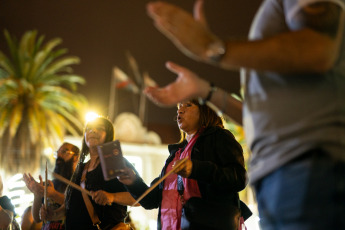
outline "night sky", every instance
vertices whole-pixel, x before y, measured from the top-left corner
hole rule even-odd
[[[84,77],[87,81],[86,85],[80,87],[78,91],[86,96],[92,109],[96,110],[103,115],[108,115],[110,84],[113,67],[117,66],[125,72],[131,74],[131,70],[126,58],[126,52],[130,52],[137,62],[141,73],[146,72],[160,85],[164,85],[174,80],[176,76],[165,68],[164,63],[169,60],[174,61],[189,68],[200,75],[211,80],[218,86],[234,93],[239,93],[239,75],[237,71],[224,71],[212,66],[196,62],[186,57],[166,38],[154,27],[151,19],[147,16],[145,6],[148,0],[0,0],[0,26],[1,32],[5,29],[19,38],[25,31],[35,29],[46,36],[45,42],[58,36],[63,39],[63,43],[58,47],[69,49],[68,55],[78,56],[81,60],[81,64],[73,66],[74,72]],[[257,0],[205,0],[206,13],[211,29],[222,38],[229,39],[246,38],[251,21],[261,1]],[[160,108],[148,101],[144,124],[157,130],[162,135],[170,136],[160,130],[164,127],[176,127],[174,119],[176,108]],[[117,113],[124,112],[138,113],[138,96],[124,90],[118,90],[116,103]],[[169,0],[191,12],[194,1],[188,0]],[[6,51],[3,34],[0,34],[0,50]]]

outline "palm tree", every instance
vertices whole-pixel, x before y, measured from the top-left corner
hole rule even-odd
[[[70,65],[79,63],[79,57],[61,56],[67,53],[66,49],[55,49],[62,41],[59,37],[44,43],[44,36],[37,37],[37,31],[27,31],[19,41],[5,30],[4,34],[9,50],[9,56],[0,51],[0,169],[10,174],[25,171],[33,172],[39,167],[39,160],[44,148],[49,147],[55,148],[60,143],[67,131],[73,135],[78,135],[82,128],[80,116],[83,108],[87,103],[85,98],[76,92],[78,84],[82,84],[86,81],[80,76],[73,74]]]

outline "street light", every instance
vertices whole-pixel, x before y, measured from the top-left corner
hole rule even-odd
[[[86,123],[91,121],[97,118],[98,117],[99,117],[101,116],[94,112],[87,112],[85,116],[85,119]]]

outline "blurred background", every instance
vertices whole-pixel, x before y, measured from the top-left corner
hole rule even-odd
[[[0,171],[5,183],[5,192],[14,194],[19,219],[21,213],[32,200],[30,194],[24,187],[21,178],[22,173],[29,171],[36,176],[44,173],[42,165],[47,161],[53,168],[55,161],[52,154],[63,141],[70,141],[79,146],[81,145],[81,135],[86,113],[91,112],[105,116],[114,121],[117,139],[121,139],[124,154],[136,167],[147,183],[158,176],[168,154],[167,145],[179,141],[179,133],[175,120],[176,108],[159,108],[140,94],[143,87],[154,84],[162,86],[174,80],[176,76],[165,68],[165,62],[169,60],[185,66],[229,92],[239,95],[240,90],[239,75],[238,71],[225,71],[190,59],[184,55],[166,38],[154,26],[151,19],[147,16],[145,6],[150,1],[106,0],[99,1],[87,0],[61,0],[57,1],[33,0],[0,0],[0,51],[8,57],[12,56],[3,31],[7,30],[13,41],[17,40],[19,45],[23,35],[28,31],[37,31],[36,39],[44,35],[43,45],[58,37],[62,41],[56,45],[55,50],[66,49],[61,56],[77,57],[66,64],[69,75],[81,77],[59,83],[60,88],[71,91],[64,98],[73,98],[68,103],[78,109],[66,109],[70,115],[65,120],[57,116],[61,111],[43,107],[41,113],[35,112],[26,120],[25,115],[30,113],[13,105],[19,102],[13,99],[13,94],[19,94],[24,85],[13,89],[12,84],[1,82],[0,89],[3,99],[0,103],[1,115],[0,119],[2,148],[0,154]],[[211,29],[223,39],[241,39],[246,38],[253,18],[262,0],[205,0],[205,13]],[[133,208],[133,219],[138,222],[139,229],[155,229],[156,211],[148,212],[139,208]],[[227,127],[231,130],[246,149],[243,131],[228,121]],[[241,194],[242,199],[255,210],[255,202],[250,187]],[[180,6],[192,13],[194,0],[170,0],[170,2]],[[46,129],[41,128],[38,121],[32,126],[33,116],[39,121],[45,120]],[[24,42],[16,48],[30,50],[30,42]],[[253,217],[253,225],[250,229],[255,229],[257,220]],[[54,125],[47,125],[50,121],[55,121]],[[1,71],[0,76],[6,76]],[[250,158],[247,151],[246,158]],[[36,132],[35,128],[41,130]],[[27,135],[31,136],[29,141]]]

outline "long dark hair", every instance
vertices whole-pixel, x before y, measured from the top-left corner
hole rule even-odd
[[[223,119],[217,115],[217,113],[206,105],[201,105],[197,99],[192,99],[194,100],[190,100],[191,103],[197,105],[199,109],[200,113],[199,120],[199,129],[204,128],[213,127],[217,127],[224,128],[223,121]],[[183,142],[185,140],[186,136],[185,132],[183,132],[180,128],[180,139],[179,143]]]
[[[89,148],[86,143],[85,136],[85,132],[88,126],[92,124],[102,123],[105,127],[106,137],[104,143],[113,141],[115,139],[115,135],[114,128],[112,122],[108,119],[104,117],[97,117],[97,118],[87,123],[84,129],[83,134],[83,138],[81,152],[77,166],[75,171],[72,176],[71,181],[76,184],[77,177],[81,174],[81,170],[84,168],[82,166],[86,157],[90,152]],[[68,208],[71,195],[72,189],[69,185],[66,190],[65,197],[66,197],[65,202],[65,207]]]

